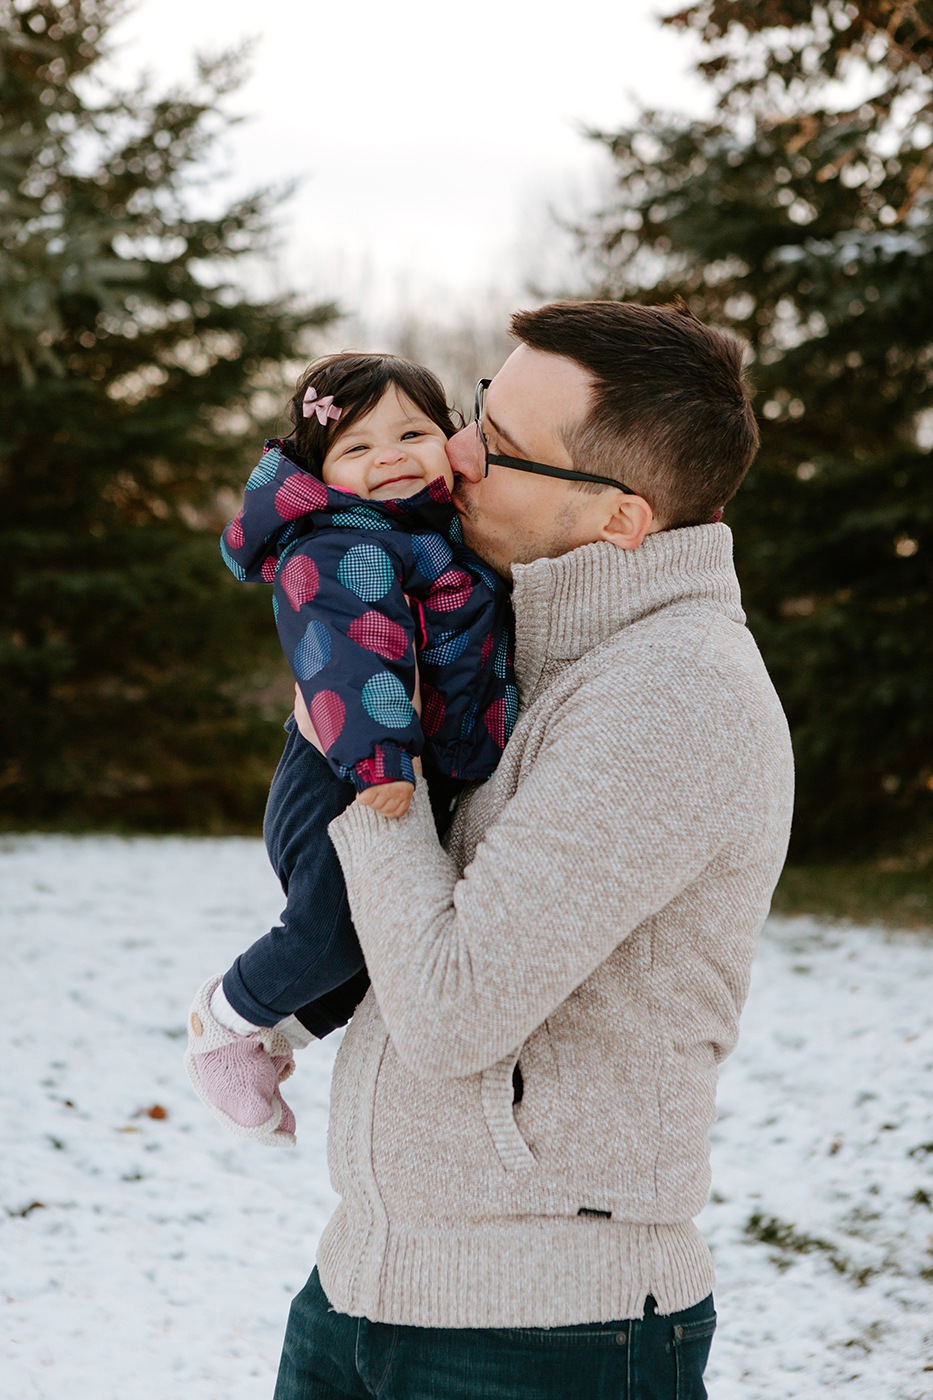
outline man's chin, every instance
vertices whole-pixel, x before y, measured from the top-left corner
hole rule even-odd
[[[458,476],[454,482],[453,499],[460,518],[465,545],[504,578],[511,582],[511,560],[499,557],[499,553],[491,543],[483,534],[475,504],[468,495],[469,486]]]

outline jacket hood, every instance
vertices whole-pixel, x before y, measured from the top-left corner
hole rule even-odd
[[[275,439],[266,441],[263,454],[245,487],[243,507],[221,532],[220,550],[226,564],[240,581],[272,583],[281,560],[291,544],[318,529],[333,527],[378,530],[436,531],[448,538],[459,535],[459,525],[449,488],[440,476],[415,495],[394,500],[373,500],[328,486],[296,464],[288,455],[286,442]]]

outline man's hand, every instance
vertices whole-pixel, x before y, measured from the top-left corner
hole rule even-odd
[[[370,787],[357,794],[357,800],[363,805],[371,807],[386,817],[399,818],[408,810],[414,790],[413,785],[403,779]]]

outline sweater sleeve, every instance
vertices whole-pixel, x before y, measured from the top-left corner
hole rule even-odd
[[[401,568],[383,540],[360,539],[346,530],[303,537],[281,561],[274,582],[274,603],[279,639],[335,774],[360,789],[400,779],[415,783],[411,757],[422,752],[422,729],[412,702],[416,679],[413,620],[401,585]]]
[[[565,703],[551,721],[546,741],[515,794],[491,824],[463,874],[436,840],[426,794],[418,793],[405,818],[391,822],[354,803],[329,828],[344,871],[355,924],[377,1000],[396,1051],[413,1072],[429,1078],[461,1077],[491,1066],[515,1049],[642,923],[695,881],[727,837],[730,796],[746,759],[734,725],[729,754],[718,752],[720,729],[710,705],[692,696],[651,694],[626,715],[624,686],[614,674]]]

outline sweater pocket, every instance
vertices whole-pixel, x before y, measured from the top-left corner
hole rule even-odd
[[[481,1100],[484,1119],[500,1161],[506,1171],[524,1171],[537,1165],[535,1157],[520,1131],[514,1117],[515,1084],[513,1074],[521,1052],[517,1052],[482,1072]]]

